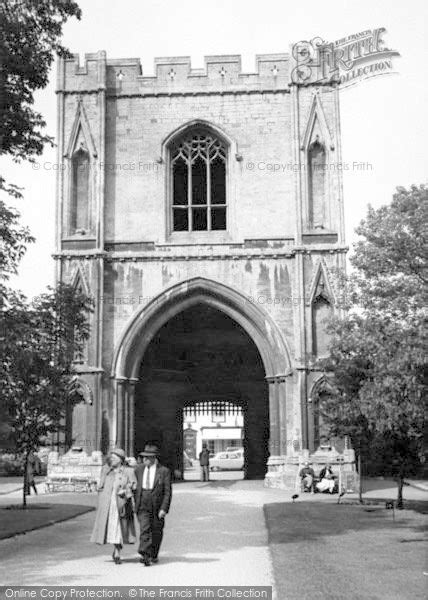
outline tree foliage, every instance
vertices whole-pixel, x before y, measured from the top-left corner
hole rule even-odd
[[[89,334],[88,312],[92,310],[92,301],[84,294],[68,285],[62,284],[34,299],[30,306],[19,292],[9,292],[7,304],[0,313],[0,345],[2,349],[0,365],[0,403],[10,419],[16,451],[27,457],[30,452],[37,450],[43,440],[53,433],[63,429],[67,406],[65,400],[68,396],[70,382],[73,374],[73,361],[75,354],[81,352]]]
[[[34,92],[45,87],[48,82],[49,73],[56,54],[67,57],[70,53],[61,43],[62,27],[71,16],[80,19],[81,12],[76,2],[69,0],[3,0],[0,6],[0,53],[1,57],[0,80],[1,113],[0,145],[1,154],[7,154],[15,160],[34,160],[34,156],[40,155],[46,143],[53,144],[53,139],[42,131],[46,124],[41,114],[34,109]],[[0,183],[4,187],[5,183],[3,179]]]
[[[23,453],[26,461],[30,452],[37,449],[42,439],[62,426],[65,415],[67,390],[72,374],[74,353],[80,350],[89,334],[88,313],[91,303],[89,299],[69,286],[61,285],[28,303],[23,295],[5,287],[10,275],[15,273],[28,243],[35,241],[28,229],[19,224],[19,212],[0,201],[0,394],[1,408],[7,412],[11,421],[17,450]],[[70,17],[80,18],[81,12],[76,2],[69,0],[3,0],[0,4],[0,155],[7,156],[16,162],[24,160],[34,161],[46,144],[53,145],[53,139],[43,131],[46,125],[43,117],[34,107],[34,93],[47,85],[51,67],[56,55],[69,56],[69,52],[61,43],[62,28]],[[0,191],[16,198],[22,198],[22,189],[0,175]],[[24,480],[24,506],[26,489]]]
[[[427,344],[426,316],[427,286],[427,230],[428,192],[424,186],[414,186],[409,190],[398,188],[391,204],[375,210],[369,206],[367,217],[356,230],[360,237],[355,246],[351,262],[354,270],[347,282],[347,312],[344,318],[335,317],[328,326],[331,342],[329,357],[321,363],[322,368],[332,375],[332,395],[324,401],[322,408],[323,416],[333,435],[350,435],[356,448],[372,458],[374,448],[381,453],[386,470],[399,476],[399,503],[401,503],[402,479],[423,459],[423,442],[425,423],[426,366],[425,351]]]
[[[25,160],[34,161],[36,156],[41,154],[46,143],[53,144],[53,139],[42,131],[46,124],[41,114],[34,109],[34,92],[47,86],[50,70],[56,54],[64,56],[70,52],[60,43],[63,25],[71,16],[80,19],[81,12],[77,4],[70,0],[3,0],[0,4],[0,155],[11,157],[16,163]],[[34,240],[27,228],[19,225],[19,212],[0,201],[0,281],[1,301],[5,291],[3,282],[16,272],[18,263],[25,251],[26,245]],[[23,197],[21,188],[15,184],[6,182],[5,178],[0,174],[0,191],[17,198]]]
[[[7,206],[4,202],[0,200],[0,286],[6,280],[8,280],[11,274],[16,274],[19,263],[26,250],[27,244],[35,241],[27,227],[23,227],[19,222],[19,212],[13,208]]]

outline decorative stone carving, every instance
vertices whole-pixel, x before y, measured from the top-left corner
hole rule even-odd
[[[101,451],[94,451],[90,456],[80,447],[73,447],[61,457],[58,452],[50,452],[48,457],[47,480],[46,484],[48,491],[54,491],[64,489],[75,491],[90,491],[94,489],[99,482],[103,460]]]

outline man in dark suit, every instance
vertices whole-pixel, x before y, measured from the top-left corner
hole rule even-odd
[[[156,445],[146,445],[144,451],[139,454],[143,462],[137,466],[135,472],[137,479],[137,484],[135,492],[135,508],[140,526],[140,542],[138,551],[142,558],[140,560],[146,567],[158,561],[158,555],[163,535],[165,516],[168,512],[172,496],[171,477],[169,469],[161,465],[158,459],[159,451]]]

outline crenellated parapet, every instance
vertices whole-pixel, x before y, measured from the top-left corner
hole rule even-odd
[[[118,59],[107,59],[105,51],[95,53],[85,54],[84,63],[80,64],[78,55],[62,61],[59,69],[57,91],[68,93],[94,93],[104,89],[110,95],[160,95],[217,93],[247,93],[265,91],[284,91],[290,82],[290,57],[288,53],[256,55],[256,72],[242,73],[241,55],[223,55],[205,56],[205,68],[192,68],[190,56],[154,58],[155,76],[144,76],[140,58]]]

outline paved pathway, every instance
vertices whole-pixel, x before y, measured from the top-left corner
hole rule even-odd
[[[125,547],[123,565],[117,566],[111,561],[111,546],[97,546],[88,542],[94,519],[93,512],[74,519],[9,539],[0,541],[0,583],[14,585],[98,585],[120,584],[127,585],[273,585],[273,571],[263,512],[263,504],[290,502],[292,493],[279,490],[264,489],[262,481],[247,481],[220,480],[207,483],[189,482],[174,485],[172,512],[168,515],[160,563],[147,569],[140,564],[135,545]],[[28,502],[63,502],[96,505],[96,494],[41,494],[37,497],[31,496]],[[366,498],[396,498],[396,488],[391,481],[371,481]],[[317,573],[317,549],[309,543],[304,552],[296,545],[288,544],[286,548],[281,544],[280,555],[287,549],[287,561],[294,552],[313,561],[312,567]],[[276,566],[278,579],[288,587],[300,581],[301,575],[295,565],[287,564],[287,569]],[[319,502],[336,504],[337,496],[301,494],[298,502],[314,504]],[[427,493],[406,486],[405,499],[416,501],[427,500]],[[0,505],[19,501],[21,493],[12,493],[0,497]],[[342,557],[352,566],[355,556]],[[327,560],[321,571],[328,572],[330,567]],[[350,502],[357,497],[347,496],[343,500]],[[356,544],[361,536],[356,533]]]
[[[160,562],[148,569],[139,563],[135,546],[126,546],[122,565],[117,566],[112,563],[110,546],[97,546],[88,542],[95,514],[89,513],[78,518],[7,540],[0,542],[0,582],[14,585],[50,585],[59,584],[72,585],[95,584],[195,585],[272,585],[273,578],[262,507],[265,502],[279,502],[285,500],[284,491],[263,489],[261,481],[216,481],[208,483],[191,482],[174,485],[172,509],[167,518]]]

